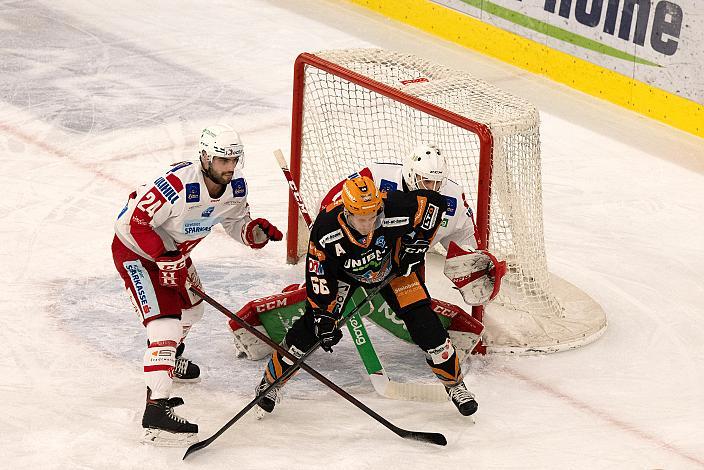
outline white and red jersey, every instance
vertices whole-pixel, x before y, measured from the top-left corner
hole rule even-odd
[[[167,251],[178,250],[186,256],[203,238],[209,234],[213,226],[219,223],[234,240],[244,244],[243,229],[251,219],[247,198],[247,184],[240,170],[236,169],[231,182],[219,198],[210,197],[199,162],[183,162],[174,165],[164,174],[156,178],[153,182],[141,186],[129,196],[127,204],[120,213],[115,224],[116,235],[125,246],[141,256],[153,260]]]
[[[475,235],[475,225],[472,211],[468,205],[462,188],[449,178],[439,192],[447,199],[447,210],[444,214],[437,233],[434,238],[434,243],[441,243],[446,250],[451,240],[461,246],[477,247]],[[404,191],[402,171],[402,165],[393,163],[374,163],[359,171],[360,175],[369,177],[373,179],[380,191],[391,191],[395,190]],[[332,202],[340,198],[344,180],[333,187],[321,201],[321,207],[325,207]]]

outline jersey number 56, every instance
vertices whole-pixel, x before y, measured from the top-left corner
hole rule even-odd
[[[310,280],[312,287],[314,293],[319,294],[329,294],[329,289],[327,286],[327,281],[324,279],[320,279],[317,277],[311,277]]]

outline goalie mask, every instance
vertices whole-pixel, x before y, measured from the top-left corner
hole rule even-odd
[[[447,161],[435,144],[423,144],[418,146],[404,159],[402,170],[404,181],[409,190],[427,189],[439,192],[446,182],[447,176]]]
[[[460,292],[466,303],[473,306],[484,305],[494,298],[499,292],[501,280],[506,272],[506,261],[498,261],[495,256],[485,250],[465,251],[454,242],[450,242],[445,263],[444,272],[445,276],[449,278]]]
[[[200,138],[199,152],[202,157],[204,151],[207,156],[207,162],[210,166],[214,157],[232,159],[236,159],[236,168],[243,168],[244,164],[244,158],[243,145],[239,135],[234,129],[227,125],[222,124],[218,124],[204,128]]]

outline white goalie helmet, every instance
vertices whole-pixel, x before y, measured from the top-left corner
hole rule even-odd
[[[427,143],[416,146],[410,154],[404,159],[402,170],[404,180],[409,190],[426,189],[430,189],[438,191],[444,186],[447,178],[447,163],[444,156],[436,145]],[[430,187],[422,181],[438,182],[432,187]]]
[[[213,157],[230,158],[237,158],[237,168],[242,168],[244,165],[244,156],[243,145],[239,135],[232,127],[222,124],[217,124],[204,128],[201,134],[199,150],[200,156],[204,150],[207,155],[208,163],[212,162]]]

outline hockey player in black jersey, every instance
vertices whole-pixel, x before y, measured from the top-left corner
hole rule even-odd
[[[317,217],[312,227],[306,263],[306,307],[304,315],[294,323],[281,344],[296,357],[300,357],[320,339],[322,348],[330,352],[343,336],[338,323],[348,299],[358,286],[373,287],[395,273],[397,277],[379,292],[399,318],[403,320],[413,341],[425,351],[427,363],[446,388],[449,397],[462,415],[473,415],[478,406],[472,394],[465,387],[457,354],[443,325],[430,307],[430,297],[422,276],[418,271],[446,210],[446,199],[437,192],[426,190],[403,192],[396,191],[380,194],[373,181],[366,176],[352,175],[343,185],[342,198],[326,207]],[[257,390],[257,395],[284,373],[294,363],[275,351],[267,366]],[[271,413],[280,399],[280,386],[271,389],[259,403],[257,414]]]

